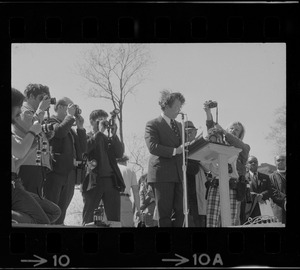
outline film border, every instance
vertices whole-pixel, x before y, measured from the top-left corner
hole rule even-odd
[[[9,88],[11,80],[10,67],[11,56],[10,51],[10,43],[34,42],[43,43],[115,42],[122,43],[141,42],[145,43],[226,42],[285,42],[287,46],[287,96],[288,110],[287,127],[296,132],[288,132],[288,164],[292,170],[296,168],[295,164],[299,159],[295,154],[294,146],[299,145],[295,134],[299,127],[288,117],[296,114],[296,103],[299,91],[299,36],[299,21],[296,16],[299,12],[299,6],[294,3],[273,5],[246,4],[220,4],[216,5],[191,3],[163,4],[107,4],[85,4],[77,3],[53,3],[1,4],[1,55],[5,65],[3,72],[4,81],[2,87]],[[1,267],[26,268],[39,264],[40,258],[48,260],[44,265],[51,267],[86,267],[90,268],[123,267],[166,267],[185,266],[206,267],[256,265],[276,267],[290,267],[299,266],[300,251],[298,245],[300,238],[296,223],[297,212],[288,215],[288,223],[285,229],[268,228],[244,229],[221,228],[217,229],[149,229],[146,233],[140,229],[108,229],[102,232],[97,229],[57,228],[11,228],[9,209],[1,209],[1,216],[5,221],[1,230]],[[297,200],[296,191],[299,183],[291,183],[293,188],[289,189],[291,210],[296,210]],[[216,254],[220,254],[223,264],[213,264]],[[189,258],[189,262],[180,264],[180,257]],[[10,182],[2,184],[6,191],[10,189]],[[7,200],[11,197],[3,196],[3,205],[7,205]],[[8,167],[4,165],[3,172]]]

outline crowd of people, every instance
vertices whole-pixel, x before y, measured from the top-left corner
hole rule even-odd
[[[30,224],[49,224],[64,225],[65,216],[74,194],[75,185],[79,184],[83,200],[82,219],[82,226],[95,226],[99,207],[103,205],[106,218],[110,225],[116,227],[183,227],[185,223],[192,227],[222,227],[220,204],[219,174],[217,161],[206,164],[188,157],[183,161],[183,152],[201,140],[233,146],[242,150],[228,165],[230,211],[231,226],[239,226],[250,220],[268,213],[275,216],[282,223],[286,224],[286,155],[275,156],[276,171],[269,175],[258,172],[258,159],[250,154],[250,146],[244,142],[245,128],[241,122],[235,120],[225,129],[218,123],[214,122],[211,110],[215,105],[208,101],[203,104],[206,115],[207,137],[203,139],[202,134],[197,136],[197,130],[192,121],[185,121],[183,134],[181,122],[175,120],[185,102],[184,96],[178,92],[162,91],[159,101],[161,113],[158,117],[145,123],[145,142],[149,152],[149,160],[147,173],[142,175],[138,181],[135,173],[127,163],[129,159],[124,153],[124,146],[117,134],[116,113],[111,113],[110,120],[108,113],[101,109],[90,112],[89,121],[93,129],[88,134],[84,127],[84,120],[81,114],[81,110],[68,96],[58,100],[52,98],[48,87],[40,84],[28,84],[23,95],[19,90],[12,88],[12,199],[11,210],[13,223]],[[188,216],[184,208],[184,178],[186,178]],[[49,109],[53,104],[54,114],[50,116]],[[187,217],[189,222],[184,222]]]

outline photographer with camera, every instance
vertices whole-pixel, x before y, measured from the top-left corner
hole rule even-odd
[[[43,190],[43,184],[46,178],[46,174],[51,170],[49,141],[49,137],[53,136],[53,132],[41,132],[36,138],[37,142],[34,152],[33,150],[27,157],[20,169],[19,175],[22,178],[23,184],[26,190],[42,196]],[[49,108],[51,104],[50,92],[48,87],[40,84],[29,84],[24,91],[25,96],[25,100],[22,105],[20,117],[15,122],[12,128],[13,132],[20,137],[24,138],[32,125],[36,120],[41,124],[43,123],[45,113]],[[41,130],[43,131],[43,125]]]
[[[208,134],[210,134],[209,130],[214,128],[216,136],[222,136],[221,141],[228,145],[231,145],[242,150],[239,154],[236,161],[236,169],[239,179],[229,178],[231,216],[232,226],[240,225],[240,211],[241,201],[245,200],[246,188],[246,183],[245,178],[247,161],[250,150],[250,146],[244,143],[243,140],[245,133],[245,127],[239,122],[232,122],[225,131],[219,124],[213,121],[213,117],[210,109],[218,106],[216,102],[206,101],[204,104],[204,110],[207,116],[206,125],[208,130]],[[219,179],[215,178],[210,184],[208,191],[207,204],[207,227],[216,227],[220,226],[220,205],[219,182],[218,184]],[[229,174],[232,170],[232,164],[229,164]]]
[[[25,190],[18,172],[21,165],[35,148],[36,144],[36,136],[41,133],[42,129],[41,124],[36,120],[28,129],[27,134],[22,138],[13,133],[11,137],[12,154],[11,165],[11,197],[12,223],[28,223],[49,224],[55,221],[60,215],[60,210],[58,206],[48,200],[42,199],[34,193],[29,192]],[[12,109],[12,114],[11,123],[14,124],[19,118],[21,114],[21,107],[25,97],[21,92],[13,88],[11,89]]]
[[[80,115],[81,111],[78,106],[74,104],[69,98],[65,97],[58,101],[54,108],[55,114],[48,120],[49,124],[52,124],[55,133],[54,137],[49,141],[52,148],[52,160],[53,170],[48,174],[44,189],[46,198],[59,205],[61,209],[61,216],[56,222],[56,224],[63,224],[65,219],[66,211],[73,197],[76,179],[76,169],[78,165],[83,159],[83,153],[85,153],[87,144],[86,137],[86,132],[83,126],[84,120],[82,116]],[[72,129],[74,122],[77,127],[76,131]]]
[[[108,222],[109,221],[116,222],[120,227],[120,192],[124,192],[125,188],[125,184],[118,166],[116,159],[122,157],[124,153],[124,146],[117,136],[117,126],[114,121],[107,121],[108,115],[104,110],[93,110],[90,115],[90,122],[93,130],[88,134],[87,149],[88,160],[90,161],[95,160],[97,165],[93,169],[86,177],[82,185],[82,193],[84,205],[83,212],[83,225],[85,225],[92,222],[94,210],[98,208],[101,198],[103,202]],[[116,116],[114,112],[111,112],[112,118]],[[110,137],[104,133],[109,130]],[[90,183],[92,180],[93,184]]]

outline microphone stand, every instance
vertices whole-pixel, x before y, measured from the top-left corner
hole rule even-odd
[[[187,196],[187,181],[186,174],[185,149],[185,128],[184,119],[184,115],[183,113],[181,114],[182,118],[182,135],[183,153],[183,163],[182,167],[183,175],[183,205],[184,215],[185,217],[183,227],[188,227],[188,215]]]

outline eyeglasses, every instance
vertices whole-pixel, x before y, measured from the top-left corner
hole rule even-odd
[[[250,161],[247,163],[252,164],[257,164],[259,162],[255,161]]]
[[[278,162],[283,161],[285,161],[285,159],[277,159],[276,161]]]

